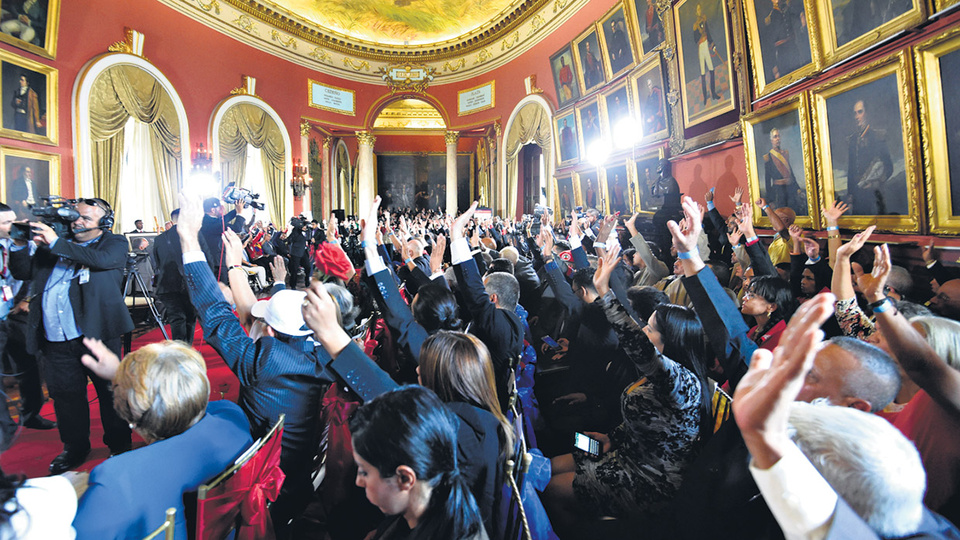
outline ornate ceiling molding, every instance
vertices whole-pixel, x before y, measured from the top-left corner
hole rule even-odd
[[[472,78],[501,66],[518,57],[572,17],[589,0],[525,0],[500,21],[462,40],[417,46],[394,46],[354,40],[327,32],[253,0],[159,0],[164,4],[201,23],[246,44],[311,69],[340,78],[364,83],[386,85],[381,73],[399,63],[410,63],[430,69],[434,75],[431,85],[451,84]]]

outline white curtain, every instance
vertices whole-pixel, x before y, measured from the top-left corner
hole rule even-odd
[[[143,220],[145,230],[154,230],[155,220],[162,225],[169,217],[163,214],[158,178],[152,153],[151,138],[151,126],[130,117],[124,127],[124,153],[121,163],[118,202],[115,208],[116,222],[120,224],[120,230],[124,232],[134,230],[134,221]]]
[[[264,210],[256,210],[255,214],[251,212],[252,208],[248,207],[244,212],[244,216],[249,224],[251,215],[256,220],[270,221],[269,209],[273,203],[271,195],[266,187],[265,171],[262,150],[248,143],[246,153],[245,169],[242,174],[240,183],[242,187],[247,189],[260,196],[256,201],[266,206]],[[274,223],[278,228],[282,228],[282,224]]]

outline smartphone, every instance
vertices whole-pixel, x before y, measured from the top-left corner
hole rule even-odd
[[[598,457],[600,456],[600,452],[601,446],[599,441],[579,432],[575,432],[574,446],[579,449],[593,456]]]
[[[560,349],[561,347],[559,343],[551,337],[549,335],[545,335],[540,339],[550,347],[556,349]]]

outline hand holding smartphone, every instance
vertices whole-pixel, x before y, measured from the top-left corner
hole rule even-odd
[[[599,457],[601,454],[601,442],[584,434],[585,433],[576,432],[574,439],[574,446],[579,449],[595,457]]]

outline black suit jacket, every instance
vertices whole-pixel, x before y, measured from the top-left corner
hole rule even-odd
[[[82,285],[78,275],[70,283],[69,294],[75,318],[83,336],[104,340],[115,338],[133,330],[134,324],[124,303],[122,288],[123,272],[127,258],[127,240],[123,237],[104,230],[100,238],[88,246],[81,246],[61,237],[52,247],[40,246],[32,257],[28,247],[10,254],[10,269],[15,279],[34,281],[34,295],[31,300],[26,339],[28,352],[35,353],[44,334],[44,327],[42,319],[42,302],[48,279],[59,258],[63,257],[89,269],[89,280]]]
[[[183,270],[181,246],[176,224],[168,230],[162,233],[156,238],[151,252],[151,256],[156,273],[156,280],[155,291],[157,295],[178,293],[188,294]]]

